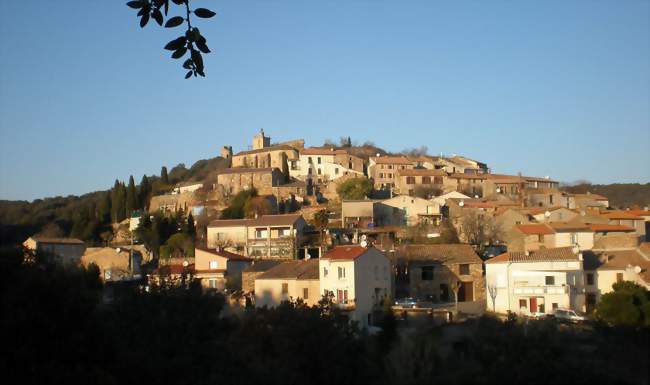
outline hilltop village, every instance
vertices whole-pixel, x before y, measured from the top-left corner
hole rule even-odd
[[[140,210],[129,210],[101,247],[92,247],[75,238],[34,235],[23,243],[27,249],[52,255],[59,263],[97,264],[103,282],[137,282],[146,286],[180,285],[189,280],[199,282],[204,290],[225,293],[242,306],[273,307],[288,300],[315,305],[325,297],[363,328],[372,328],[387,305],[400,314],[415,313],[440,314],[447,320],[489,312],[533,317],[570,312],[589,315],[617,282],[629,281],[650,288],[650,244],[648,238],[650,211],[646,208],[612,209],[606,196],[591,193],[579,194],[565,192],[551,176],[502,175],[480,161],[461,156],[432,156],[422,152],[407,154],[372,153],[372,148],[353,146],[351,142],[307,148],[303,139],[276,143],[262,130],[253,137],[251,148],[234,154],[231,146],[223,146],[219,155],[224,166],[209,179],[182,182],[152,195]],[[159,230],[171,217],[175,222],[164,231]]]

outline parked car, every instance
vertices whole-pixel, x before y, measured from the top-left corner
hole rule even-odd
[[[552,315],[556,320],[560,322],[577,323],[581,323],[585,321],[585,317],[578,315],[575,311],[567,309],[557,309],[553,311]]]
[[[393,305],[398,306],[404,308],[416,308],[417,306],[418,301],[414,298],[410,297],[406,297],[406,298],[397,299]]]

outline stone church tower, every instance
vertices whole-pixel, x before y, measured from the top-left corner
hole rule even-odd
[[[260,129],[260,133],[254,136],[253,139],[253,144],[252,149],[255,150],[270,147],[270,144],[271,138],[264,135],[264,133],[263,129]]]

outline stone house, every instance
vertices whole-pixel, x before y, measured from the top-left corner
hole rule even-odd
[[[525,224],[516,225],[505,233],[505,238],[509,252],[510,251],[526,252],[543,248],[551,248],[555,246],[555,232],[551,227],[545,224],[533,223]]]
[[[252,150],[242,151],[232,156],[232,168],[277,168],[287,179],[289,176],[289,163],[299,160],[299,151],[304,145],[304,141],[300,140],[288,142],[271,146],[271,138],[266,136],[263,130],[259,130],[261,132],[253,137]]]
[[[395,188],[398,182],[398,171],[401,170],[413,169],[414,167],[413,162],[405,156],[380,156],[369,158],[368,174],[373,180],[375,188]]]
[[[430,200],[406,195],[399,195],[392,198],[380,201],[380,204],[398,210],[400,224],[408,226],[414,226],[420,224],[439,224],[441,219],[440,205]],[[394,210],[391,210],[391,215],[393,215]]]
[[[414,168],[412,169],[401,169],[397,170],[397,175],[395,189],[399,194],[413,196],[418,188],[436,189],[442,191],[443,189],[444,180],[447,175],[444,171],[439,170],[419,169]]]
[[[142,254],[138,251],[134,250],[132,254],[129,249],[123,248],[101,247],[95,248],[87,248],[81,258],[81,264],[87,268],[90,264],[94,264],[99,268],[100,274],[100,279],[106,282],[123,281],[142,277],[141,264],[143,260]]]
[[[349,153],[345,150],[341,149],[337,150],[333,148],[312,148],[301,149],[299,156],[299,160],[295,163],[291,163],[290,172],[290,176],[303,180],[312,180],[316,185],[325,181],[334,180],[347,175],[360,176],[365,176],[365,167],[363,159]]]
[[[278,168],[231,168],[220,171],[217,177],[217,184],[223,189],[225,194],[230,195],[234,195],[244,190],[255,188],[260,195],[273,194],[273,188],[282,185],[286,181],[285,177]]]
[[[483,263],[472,247],[466,244],[412,244],[398,246],[392,256],[393,263],[395,267],[395,298],[410,297],[437,302],[453,302],[457,293],[459,302],[485,301],[485,282],[483,272]]]
[[[251,293],[255,291],[255,280],[258,276],[272,268],[283,262],[283,260],[265,260],[260,259],[256,260],[252,260],[250,264],[242,272],[242,291],[245,293]]]
[[[78,264],[86,249],[84,242],[75,238],[48,238],[34,235],[26,240],[22,244],[25,248],[33,253],[37,253],[52,259],[53,262],[65,264]]]

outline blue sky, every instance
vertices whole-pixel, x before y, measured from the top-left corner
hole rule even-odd
[[[32,199],[47,196],[74,194],[109,188],[115,179],[158,173],[161,165],[191,164],[196,160],[216,156],[222,144],[232,144],[236,152],[246,148],[261,126],[275,141],[304,138],[308,145],[320,145],[324,139],[350,135],[354,141],[371,141],[391,151],[426,145],[432,153],[462,154],[487,162],[494,172],[549,176],[561,181],[587,179],[597,183],[650,181],[650,2],[646,1],[383,1],[291,1],[195,0],[191,3],[218,11],[216,18],[197,22],[213,53],[205,56],[207,79],[185,81],[179,63],[161,48],[179,32],[150,25],[141,31],[135,13],[120,1],[0,1],[0,199]]]

